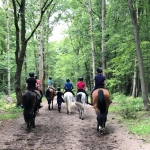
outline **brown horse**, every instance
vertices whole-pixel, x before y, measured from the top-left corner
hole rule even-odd
[[[107,120],[108,109],[111,102],[110,97],[110,95],[107,89],[100,88],[95,90],[94,90],[92,94],[93,106],[95,110],[97,117],[97,131],[101,132],[103,134],[105,131],[105,124]]]
[[[23,96],[23,103],[22,103],[24,108],[23,115],[24,115],[24,119],[27,125],[27,127],[29,130],[32,126],[34,129],[35,125],[35,122],[36,112],[38,108],[38,104],[37,100],[36,93],[35,93],[32,91],[26,91]]]
[[[53,108],[53,102],[54,98],[56,95],[56,93],[53,88],[49,87],[48,89],[47,87],[46,94],[46,98],[48,102],[48,108],[50,111],[50,105],[52,101],[52,110]]]

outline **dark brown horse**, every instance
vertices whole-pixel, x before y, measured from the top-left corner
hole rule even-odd
[[[48,107],[49,111],[51,109],[50,106],[52,102],[52,110],[53,108],[53,102],[54,98],[56,95],[56,93],[53,88],[49,87],[48,89],[47,87],[46,94],[46,98],[48,102]]]
[[[23,96],[23,103],[22,103],[24,108],[23,115],[24,115],[24,119],[27,125],[27,127],[29,130],[32,126],[34,129],[35,125],[35,121],[36,113],[38,106],[36,95],[37,94],[32,91],[26,91]]]
[[[111,102],[110,97],[110,95],[107,89],[99,88],[100,89],[96,89],[92,94],[93,106],[95,110],[97,117],[97,131],[101,132],[103,134],[105,131],[105,124],[107,120],[108,109]]]

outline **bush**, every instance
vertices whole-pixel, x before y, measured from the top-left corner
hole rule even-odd
[[[143,101],[142,103],[142,98],[138,97],[139,98],[126,97],[128,96],[123,95],[116,93],[118,94],[113,94],[113,102],[119,103],[118,104],[119,109],[119,114],[124,118],[136,118],[137,116],[137,112],[140,111],[144,110]]]

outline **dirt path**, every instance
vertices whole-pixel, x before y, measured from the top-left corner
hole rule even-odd
[[[55,99],[54,109],[49,111],[47,108],[47,101],[43,102],[44,107],[40,109],[40,114],[36,118],[36,128],[31,130],[30,132],[26,130],[26,125],[24,122],[23,116],[15,120],[6,122],[0,123],[0,150],[42,150],[150,150],[150,144],[142,142],[143,140],[133,135],[126,131],[122,124],[119,124],[114,115],[110,114],[108,116],[108,120],[106,124],[106,134],[102,135],[96,131],[96,116],[93,107],[89,105],[86,105],[85,110],[85,120],[79,120],[77,108],[73,102],[72,109],[73,114],[69,115],[66,112],[66,108],[65,104],[62,104],[62,112],[58,113]]]

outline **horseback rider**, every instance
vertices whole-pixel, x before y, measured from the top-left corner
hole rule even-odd
[[[43,92],[41,90],[41,81],[39,80],[37,75],[34,75],[34,76],[36,80],[37,85],[36,89],[40,92],[41,96],[40,102],[42,102]]]
[[[56,93],[56,90],[53,86],[53,81],[51,75],[48,80],[48,88],[52,88]]]
[[[70,92],[75,96],[74,92],[72,91],[73,87],[72,82],[71,84],[70,79],[66,79],[66,82],[64,86],[64,91],[65,89],[64,94],[67,92]]]
[[[94,78],[94,87],[91,92],[91,96],[93,92],[93,91],[99,88],[104,88],[105,90],[106,78],[102,73],[103,72],[102,68],[99,67],[96,69],[97,73]],[[91,104],[93,104],[92,99],[92,95],[91,98]],[[110,102],[111,103],[112,103],[111,99]]]
[[[39,102],[39,107],[38,105],[39,108],[44,107],[40,105],[41,97],[40,93],[38,93],[37,89],[36,91],[37,85],[37,84],[36,80],[34,76],[34,72],[30,72],[29,75],[29,77],[26,81],[26,87],[28,91],[32,91],[32,92],[36,93],[37,99]]]
[[[85,92],[86,85],[83,81],[83,77],[79,77],[78,80],[77,85],[76,83],[77,89],[77,93],[82,92],[86,94],[87,100],[87,105],[88,103],[88,95],[86,91]]]

